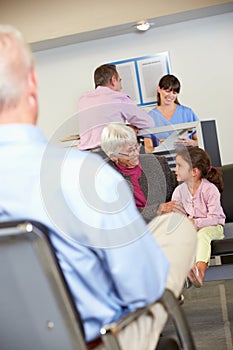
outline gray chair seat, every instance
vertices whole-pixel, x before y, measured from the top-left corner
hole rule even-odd
[[[86,350],[92,348],[90,343],[86,345],[81,317],[75,306],[67,284],[64,278],[49,238],[49,230],[40,223],[28,220],[0,223],[0,279],[1,283],[0,294],[0,350],[24,350],[28,349],[39,350]],[[155,302],[161,303],[173,321],[183,350],[195,350],[193,338],[184,313],[173,293],[166,289],[161,299]],[[100,331],[100,339],[105,345],[105,350],[121,350],[116,335],[131,322],[144,313],[150,312],[150,305],[127,314],[123,319],[102,327]]]

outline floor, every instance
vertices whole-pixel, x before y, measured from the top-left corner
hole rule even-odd
[[[183,293],[185,298],[183,306],[186,316],[192,332],[197,350],[233,350],[233,280],[224,280],[226,281],[210,282],[205,282],[202,288],[198,289],[194,287],[188,289],[184,289]],[[174,327],[170,320],[164,330],[163,334],[170,336],[174,335]]]

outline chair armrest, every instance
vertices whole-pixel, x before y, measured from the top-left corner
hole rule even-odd
[[[136,309],[136,310],[129,313],[120,319],[119,321],[108,324],[102,327],[100,331],[101,334],[104,335],[109,332],[114,333],[112,334],[116,335],[126,327],[134,321],[138,319],[141,315],[148,313],[150,313],[150,307],[148,304],[147,306],[142,308]]]
[[[102,340],[105,345],[106,350],[121,350],[120,344],[119,343],[117,339],[117,335],[126,327],[141,316],[151,311],[149,309],[149,304],[148,306],[142,308],[136,309],[136,310],[129,313],[120,319],[119,321],[108,324],[102,327],[100,331],[102,338]]]
[[[157,301],[144,307],[131,312],[118,321],[107,325],[103,326],[100,331],[104,343],[107,350],[121,350],[120,346],[117,339],[117,336],[124,328],[144,314],[150,314],[152,306],[157,303],[161,303],[168,314],[172,319],[180,342],[183,350],[195,350],[194,341],[190,329],[183,311],[177,299],[171,291],[166,289],[162,297]]]

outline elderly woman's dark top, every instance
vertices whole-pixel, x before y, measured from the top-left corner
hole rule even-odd
[[[176,176],[171,170],[167,162],[166,158],[161,156],[157,156],[153,154],[140,154],[139,156],[141,168],[141,175],[138,179],[138,183],[144,195],[145,199],[145,206],[137,205],[138,209],[141,213],[146,222],[150,221],[156,216],[158,208],[160,204],[171,200],[172,193],[177,185]],[[130,175],[130,169],[126,168],[128,170],[124,172],[121,170],[122,166],[119,167],[113,162],[105,155],[105,159],[118,171],[121,172],[122,176],[126,179],[134,195],[136,204],[142,202],[142,198],[141,194],[134,193],[135,187],[132,182],[132,179]],[[103,157],[103,153],[99,155]],[[132,168],[132,172],[135,173],[135,172]]]

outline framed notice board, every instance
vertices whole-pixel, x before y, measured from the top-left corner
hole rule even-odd
[[[156,104],[156,91],[159,81],[163,75],[170,74],[170,64],[168,52],[165,52],[157,54],[129,59],[115,62],[111,62],[111,64],[115,64],[120,75],[122,79],[122,91],[130,96],[133,102],[139,106],[144,106]]]

